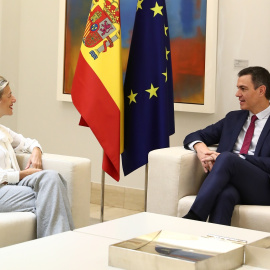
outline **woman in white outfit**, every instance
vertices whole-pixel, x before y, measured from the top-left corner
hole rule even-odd
[[[66,182],[60,174],[54,171],[46,170],[42,170],[42,148],[37,141],[29,138],[25,138],[20,134],[16,133],[4,126],[0,124],[0,212],[32,212],[36,214],[37,220],[37,238],[46,236],[74,229],[73,224],[70,207],[67,195]],[[16,101],[15,97],[13,96],[7,80],[0,76],[0,117],[13,114],[13,105]],[[32,153],[25,169],[21,170],[18,165],[15,154],[17,152],[23,152]]]

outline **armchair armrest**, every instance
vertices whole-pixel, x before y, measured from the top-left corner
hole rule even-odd
[[[44,153],[42,156],[43,168],[45,170],[49,169],[54,170],[60,173],[64,178],[67,182],[68,195],[71,206],[71,209],[74,222],[75,228],[77,228],[89,225],[90,203],[91,181],[91,163],[89,159],[85,158],[51,154]],[[16,156],[21,169],[25,168],[31,154],[17,154]]]
[[[155,150],[149,153],[148,166],[148,182],[147,205],[147,211],[166,215],[177,216],[177,209],[179,200],[185,196],[192,195],[196,195],[205,177],[205,174],[199,161],[196,155],[193,151],[187,150],[182,146],[180,147],[174,147]]]

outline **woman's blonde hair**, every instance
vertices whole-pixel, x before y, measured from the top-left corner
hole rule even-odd
[[[2,97],[4,89],[9,83],[3,76],[0,76],[0,100]]]

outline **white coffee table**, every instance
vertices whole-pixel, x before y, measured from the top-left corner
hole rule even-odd
[[[81,269],[79,270],[90,269],[98,270],[107,269],[118,269],[108,266],[108,247],[112,244],[138,236],[163,229],[178,232],[203,236],[211,234],[240,239],[245,240],[249,243],[270,235],[269,233],[262,232],[232,227],[194,221],[173,217],[148,213],[140,213],[135,215],[130,216],[82,228],[72,232],[68,232],[0,249],[0,269],[7,270],[15,269],[26,270],[38,269],[41,270],[56,270],[63,269],[68,270]]]
[[[217,235],[245,240],[249,242],[252,242],[270,235],[269,233],[251,230],[228,226],[219,225],[211,223],[202,222],[185,219],[157,214],[143,212],[141,213],[118,219],[86,227],[76,230],[76,232],[82,233],[123,240],[125,240],[149,233],[161,230],[167,230],[201,236],[205,236],[209,234]]]

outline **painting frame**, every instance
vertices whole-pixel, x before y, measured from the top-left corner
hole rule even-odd
[[[215,113],[215,107],[216,69],[217,55],[217,39],[218,17],[218,0],[207,0],[206,32],[205,66],[204,96],[204,104],[175,103],[174,104],[174,110],[177,111],[187,112],[208,113]],[[66,18],[66,0],[59,0],[59,21],[58,44],[57,77],[57,101],[65,101],[72,102],[71,95],[67,93],[63,93],[64,79],[64,70],[65,48],[65,40]]]
[[[58,42],[58,50],[57,71],[57,100],[59,101],[63,101],[72,102],[71,95],[72,94],[63,93],[64,81],[64,74],[65,44],[65,38],[66,18],[66,0],[59,0],[59,21]]]

